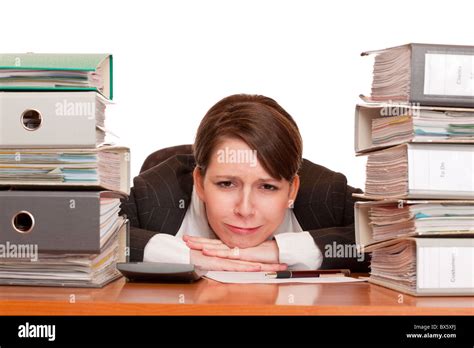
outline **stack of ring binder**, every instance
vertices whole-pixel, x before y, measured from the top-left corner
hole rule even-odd
[[[115,264],[125,260],[128,222],[119,215],[121,198],[129,194],[130,168],[130,153],[128,147],[114,146],[106,142],[105,112],[113,97],[113,60],[110,54],[0,54],[0,285],[14,285],[100,287],[120,277]]]
[[[370,282],[416,296],[457,296],[474,295],[474,87],[473,79],[474,46],[463,46],[424,44],[410,44],[361,54],[375,56],[371,97],[362,97],[368,103],[355,106],[355,150],[357,155],[367,155],[365,194],[355,195],[366,200],[355,203],[356,242],[367,252],[371,252],[371,269]]]

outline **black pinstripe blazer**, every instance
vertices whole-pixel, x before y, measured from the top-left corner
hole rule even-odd
[[[368,261],[366,257],[364,262],[357,261],[357,254],[352,257],[342,257],[328,251],[335,251],[334,246],[348,250],[345,245],[355,243],[354,228],[353,221],[354,217],[352,193],[362,191],[348,186],[345,176],[313,163],[305,159],[299,172],[300,178],[300,188],[294,204],[294,213],[303,230],[310,233],[323,254],[324,258],[321,268],[349,268],[353,271],[362,272],[368,272]],[[157,233],[163,233],[175,235],[179,229],[191,200],[193,184],[192,172],[195,166],[193,154],[178,154],[143,172],[138,176],[134,178],[134,185],[128,200],[122,202],[121,214],[126,214],[131,221],[130,242],[130,261],[142,261],[144,248],[151,237]]]

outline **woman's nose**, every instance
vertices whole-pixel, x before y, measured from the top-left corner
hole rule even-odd
[[[244,192],[240,195],[239,199],[234,208],[234,212],[236,215],[240,215],[244,217],[253,215],[254,213],[254,206],[252,201],[251,192]]]

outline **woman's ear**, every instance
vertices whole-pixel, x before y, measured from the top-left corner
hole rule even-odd
[[[202,176],[200,168],[196,166],[193,171],[193,180],[197,195],[201,200],[201,201],[205,202],[204,187],[203,180],[204,182],[204,177]]]
[[[291,207],[296,199],[296,198],[300,185],[300,180],[299,175],[296,174],[290,184],[289,200],[291,203]]]

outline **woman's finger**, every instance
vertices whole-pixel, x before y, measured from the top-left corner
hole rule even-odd
[[[238,264],[248,266],[257,266],[258,270],[261,271],[270,272],[281,271],[286,270],[288,266],[285,264],[269,264],[254,262],[245,261],[239,260],[222,259],[220,260],[225,260],[227,265],[231,265]],[[215,259],[219,259],[221,258],[215,257]]]
[[[261,268],[261,271],[270,272],[274,272],[287,270],[287,267],[289,267],[285,264],[266,264],[262,263],[260,264]]]
[[[186,244],[189,248],[196,250],[201,250],[205,249],[214,250],[227,250],[230,248],[223,244],[211,244],[195,242],[191,241],[187,241]]]
[[[228,271],[251,272],[257,272],[261,270],[261,266],[256,263],[252,263],[242,262],[221,258],[213,258],[212,267],[215,270]]]
[[[288,266],[285,264],[272,264],[258,263],[245,261],[239,260],[232,260],[232,262],[234,262],[253,265],[256,264],[260,267],[260,271],[271,272],[282,271],[287,270]]]
[[[203,254],[207,256],[211,256],[230,259],[235,260],[240,260],[241,258],[240,254],[240,250],[236,248],[230,249],[229,248],[225,249],[214,248],[204,247],[202,250]]]
[[[253,262],[269,264],[278,264],[278,249],[274,250],[266,246],[262,245],[255,247],[239,249],[240,248],[224,248],[208,247],[208,245],[200,249],[205,255],[209,256],[213,256],[232,259],[237,260],[243,260]]]
[[[211,239],[200,237],[184,235],[183,238],[184,241],[190,241],[203,243],[212,244],[223,244],[221,240],[217,239]]]
[[[247,265],[257,265],[259,266],[261,271],[269,271],[267,272],[276,271],[281,271],[286,270],[288,266],[286,264],[282,264],[266,263],[254,262],[239,260],[232,260],[228,259],[226,260],[233,263],[237,263]],[[222,259],[225,260],[227,259]]]

